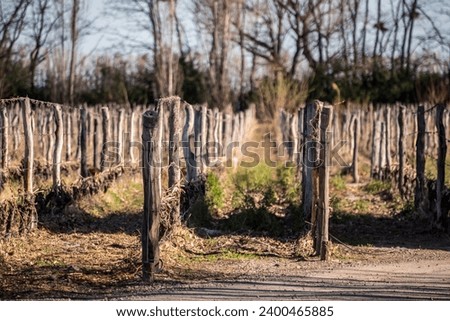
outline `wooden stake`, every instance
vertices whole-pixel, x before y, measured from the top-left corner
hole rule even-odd
[[[405,156],[404,148],[405,144],[404,139],[404,129],[405,131],[404,122],[404,117],[405,111],[403,106],[399,106],[398,117],[398,128],[399,126],[398,135],[398,150],[399,168],[397,180],[398,182],[398,189],[401,196],[404,197],[404,186],[403,178],[404,180],[403,174],[404,170]]]
[[[438,104],[436,111],[436,126],[438,133],[438,149],[437,170],[436,193],[436,216],[433,223],[433,228],[439,231],[443,232],[447,231],[448,225],[448,218],[447,220],[448,213],[444,211],[442,205],[443,201],[442,196],[445,186],[445,171],[446,163],[447,147],[447,143],[444,122],[443,123],[444,112],[447,107],[443,104]]]
[[[58,192],[61,186],[61,172],[62,152],[64,135],[62,110],[60,105],[57,104],[53,105],[55,123],[55,133],[56,139],[54,148],[53,161],[53,191]]]
[[[424,106],[418,106],[417,113],[417,128],[418,130],[416,144],[416,179],[415,196],[414,203],[415,207],[421,214],[425,214],[424,212],[425,208],[424,204],[425,194],[425,186],[426,182],[425,175],[425,136],[426,132],[425,115],[425,111]]]
[[[320,252],[321,260],[328,260],[330,255],[329,232],[329,177],[330,155],[330,145],[331,135],[330,128],[332,117],[332,106],[322,108],[320,124],[320,131],[321,143],[320,156],[319,179],[319,204],[321,220],[322,221],[320,235],[320,245],[321,243]]]
[[[87,163],[87,138],[86,133],[87,117],[87,113],[86,106],[82,106],[80,110],[80,122],[81,126],[80,135],[80,173],[81,177],[85,178],[89,176],[89,173]]]
[[[102,150],[101,155],[100,166],[101,172],[105,171],[105,170],[107,166],[106,162],[107,162],[106,158],[109,139],[110,133],[110,128],[109,124],[110,120],[109,111],[108,107],[103,107],[101,108],[102,116],[102,128],[103,133]],[[108,163],[110,163],[110,160],[108,160]]]
[[[8,140],[9,126],[9,120],[7,111],[6,106],[2,106],[0,113],[1,120],[0,124],[1,128],[1,143],[2,141],[1,148],[1,171],[0,173],[3,178],[8,168],[8,160],[9,144]]]
[[[161,105],[159,103],[155,110],[146,111],[143,115],[143,132],[142,136],[143,144],[143,172],[144,194],[144,211],[142,237],[142,255],[143,279],[150,282],[154,282],[154,274],[158,271],[160,257],[159,242],[160,216],[161,188],[162,142],[161,144],[162,134],[162,120],[163,118]]]
[[[353,151],[352,170],[353,182],[355,183],[359,183],[358,162],[359,143],[360,129],[360,112],[358,111],[353,115],[350,127],[351,130],[353,127]]]

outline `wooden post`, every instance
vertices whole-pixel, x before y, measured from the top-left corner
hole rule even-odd
[[[1,132],[1,157],[0,162],[1,160],[0,179],[0,190],[2,189],[8,168],[8,160],[9,154],[8,156],[9,148],[8,136],[9,128],[9,120],[7,110],[5,105],[1,107],[0,115],[1,121],[0,120]]]
[[[377,119],[376,112],[374,112],[373,119],[372,143],[371,162],[371,178],[378,177],[380,169],[379,167],[378,169],[379,161],[379,155],[380,133],[380,123]]]
[[[359,143],[360,129],[360,113],[358,110],[353,116],[351,121],[350,130],[354,129],[353,130],[353,151],[352,170],[353,182],[355,183],[359,183],[358,162]]]
[[[388,170],[390,170],[392,164],[391,153],[391,111],[390,106],[386,106],[384,111],[385,133],[385,144],[384,148],[385,152],[385,164]]]
[[[296,171],[297,179],[301,179],[303,164],[304,160],[302,156],[303,152],[303,148],[304,140],[303,136],[304,130],[303,131],[304,125],[304,112],[305,108],[299,108],[298,111],[298,121],[297,134],[298,138],[297,153],[297,169]]]
[[[57,104],[53,105],[55,124],[55,132],[56,140],[54,148],[53,161],[53,191],[58,192],[61,186],[61,170],[62,152],[64,135],[63,130],[63,119],[61,106]]]
[[[124,163],[124,139],[123,141],[124,135],[124,127],[125,115],[125,111],[122,107],[119,111],[118,129],[117,138],[118,145],[117,158],[118,156],[117,163],[119,165],[123,165]]]
[[[199,108],[201,108],[201,140],[200,145],[201,143],[201,156],[200,161],[201,171],[203,174],[206,173],[207,161],[207,109],[206,105],[203,105]],[[231,123],[231,121],[229,125],[230,127]]]
[[[46,147],[46,156],[47,164],[49,165],[53,163],[52,157],[54,153],[54,146],[55,140],[53,128],[54,126],[53,114],[53,110],[51,110],[47,113],[46,118],[46,124],[48,136],[49,141]]]
[[[31,123],[32,115],[32,111],[30,102],[29,97],[22,101],[23,105],[23,121],[25,144],[24,169],[25,173],[24,178],[24,191],[28,194],[33,194],[33,188],[34,152],[33,135]]]
[[[317,222],[315,212],[315,203],[318,195],[316,190],[317,186],[317,173],[316,169],[318,157],[318,151],[317,146],[318,138],[318,128],[320,121],[320,113],[322,106],[321,102],[316,101],[306,106],[305,125],[305,131],[304,138],[305,136],[304,155],[303,178],[302,186],[303,202],[302,201],[305,219],[311,221],[313,234],[316,232]],[[313,245],[316,247],[317,244]]]
[[[168,101],[169,105],[169,157],[168,180],[169,188],[179,183],[181,178],[180,163],[180,147],[181,135],[180,112],[180,108],[181,102],[179,97],[173,97]],[[174,217],[175,216],[179,218],[179,207],[178,209],[178,213],[174,213]]]
[[[320,124],[320,138],[321,142],[320,155],[319,180],[319,207],[318,205],[321,220],[320,241],[321,246],[320,251],[321,260],[328,260],[330,255],[329,232],[329,218],[330,214],[329,209],[329,177],[330,155],[330,147],[331,133],[329,129],[332,118],[332,106],[322,108]]]
[[[80,137],[80,155],[81,153],[80,161],[80,173],[81,177],[85,178],[89,176],[89,173],[87,163],[87,138],[86,133],[87,117],[87,113],[86,106],[82,106],[80,110],[80,122],[81,126]]]
[[[65,114],[66,116],[66,127],[65,125],[66,131],[66,152],[65,159],[66,161],[70,161],[71,159],[71,155],[72,129],[72,123],[71,112],[71,108],[69,108]]]
[[[444,122],[444,112],[447,107],[443,104],[438,104],[436,111],[436,126],[438,133],[438,149],[437,170],[436,193],[436,216],[433,222],[433,228],[439,231],[447,231],[448,226],[448,222],[447,217],[448,213],[443,210],[442,201],[443,203],[442,195],[445,188],[445,169],[446,165],[447,143]]]
[[[110,120],[109,111],[108,107],[103,107],[101,108],[102,116],[102,121],[103,135],[102,148],[100,164],[100,169],[102,173],[106,168],[107,163],[106,165],[107,160],[106,158],[109,139],[110,133],[110,128],[109,124]],[[111,160],[108,159],[108,164]]]
[[[136,158],[134,152],[135,134],[135,108],[132,108],[129,122],[130,142],[129,151],[131,163],[132,166],[135,166],[136,160]]]
[[[93,143],[93,158],[94,172],[96,172],[96,170],[100,168],[99,164],[98,163],[98,139],[98,119],[96,115],[94,118]]]
[[[404,122],[404,117],[405,111],[403,106],[399,106],[398,117],[398,156],[399,162],[398,179],[397,177],[398,183],[398,189],[401,196],[402,197],[404,197],[404,179],[403,174],[404,170],[405,156],[404,148],[405,144],[404,139],[404,129],[405,131]]]
[[[194,111],[192,106],[188,104],[185,104],[185,112],[186,116],[185,123],[183,130],[182,139],[184,156],[186,164],[186,179],[188,182],[193,180],[197,178],[196,176],[195,161],[195,156],[192,150],[194,147],[194,136],[193,131],[195,118],[194,115]]]
[[[380,134],[379,151],[378,156],[379,154],[378,168],[379,166],[379,179],[384,181],[385,177],[384,173],[385,173],[386,160],[385,145],[386,147],[385,138],[386,140],[385,133],[385,122],[381,122],[380,125]]]
[[[143,132],[142,136],[143,144],[143,173],[144,195],[144,205],[142,237],[142,259],[143,279],[150,282],[154,282],[154,274],[158,271],[160,256],[159,244],[160,214],[161,190],[161,171],[162,159],[161,155],[162,151],[161,141],[162,135],[162,120],[163,118],[161,105],[159,103],[155,110],[146,111],[143,115]]]
[[[425,135],[426,131],[425,118],[425,113],[424,106],[420,105],[422,106],[418,106],[417,113],[417,128],[418,130],[416,144],[416,179],[415,196],[414,203],[415,207],[421,214],[425,214],[424,212],[425,208],[423,203],[425,198],[425,186],[426,182],[425,175]]]

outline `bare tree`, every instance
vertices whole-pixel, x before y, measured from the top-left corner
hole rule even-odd
[[[58,17],[52,16],[52,5],[51,0],[35,0],[32,7],[30,21],[31,19],[30,34],[33,44],[29,56],[29,67],[30,85],[32,92],[35,87],[35,76],[37,67],[44,61],[47,54],[47,50],[42,50],[47,43],[49,37],[57,21]]]
[[[18,0],[13,2],[9,1],[5,3],[1,2],[0,5],[0,97],[3,95],[7,85],[4,79],[11,64],[14,53],[15,45],[23,32],[26,24],[26,18],[27,10],[32,0]]]

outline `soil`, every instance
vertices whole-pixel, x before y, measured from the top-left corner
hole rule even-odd
[[[141,279],[140,260],[139,213],[124,213],[111,215],[87,222],[74,215],[71,229],[52,230],[43,226],[26,238],[11,239],[0,244],[0,299],[5,300],[410,300],[450,300],[450,240],[447,234],[436,235],[424,232],[416,226],[408,228],[401,234],[393,234],[398,227],[387,217],[377,223],[378,232],[367,228],[360,230],[333,224],[331,230],[340,241],[346,237],[340,231],[359,233],[363,241],[372,240],[370,245],[352,245],[335,241],[330,262],[321,262],[315,256],[301,255],[301,249],[310,246],[305,239],[282,239],[260,235],[223,235],[211,237],[199,236],[209,232],[178,228],[162,245],[164,267],[154,284],[146,284]]]

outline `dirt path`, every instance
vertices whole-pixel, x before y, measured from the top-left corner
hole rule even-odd
[[[160,281],[156,286],[148,287],[140,285],[128,287],[106,296],[110,299],[127,300],[277,300],[450,300],[450,256],[448,252],[439,259],[420,259],[407,262],[367,264],[350,264],[342,266],[324,266],[320,268],[320,263],[310,264],[290,260],[278,259],[251,260],[247,262],[237,262],[234,269],[243,271],[247,270],[260,271],[259,275],[252,274],[212,279],[198,280],[176,283]]]

